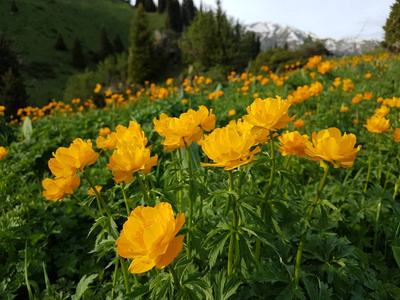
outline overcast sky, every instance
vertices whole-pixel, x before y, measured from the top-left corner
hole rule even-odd
[[[390,7],[396,0],[221,0],[223,9],[229,16],[240,20],[241,23],[248,24],[256,22],[271,22],[289,25],[300,30],[310,31],[322,39],[328,37],[337,39],[355,37],[365,39],[373,39],[382,40],[384,37],[384,32],[382,28],[390,12]],[[215,7],[216,0],[202,0],[203,4]],[[201,0],[194,0],[195,5],[199,8]]]

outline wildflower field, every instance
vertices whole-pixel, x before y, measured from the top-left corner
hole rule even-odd
[[[97,84],[90,99],[73,99],[70,104],[54,101],[42,108],[24,107],[6,125],[6,118],[0,116],[0,254],[0,299],[348,299],[400,299],[400,197],[399,193],[400,127],[400,55],[378,52],[367,55],[325,60],[318,56],[311,57],[306,64],[296,63],[274,73],[264,65],[257,74],[231,72],[224,82],[215,82],[203,76],[194,76],[181,82],[171,79],[161,86],[150,83],[141,86],[132,84],[119,90]]]

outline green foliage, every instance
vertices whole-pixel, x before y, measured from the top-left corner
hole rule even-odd
[[[61,34],[62,33],[59,33],[55,44],[54,43],[54,48],[57,50],[63,51],[67,50],[67,46],[66,46],[63,38]]]
[[[123,52],[125,49],[124,45],[119,34],[117,34],[116,38],[114,39],[113,46],[116,54]]]
[[[100,39],[100,50],[98,54],[98,56],[99,60],[103,60],[109,56],[114,54],[114,49],[108,38],[107,30],[103,27],[101,30]]]
[[[10,67],[6,73],[0,74],[0,105],[4,106],[6,107],[5,114],[7,116],[15,115],[18,109],[27,106],[27,97],[24,84],[22,78],[14,73],[14,70]]]
[[[384,43],[386,48],[387,47],[392,51],[396,51],[396,52],[400,51],[400,1],[396,0],[395,3],[392,4],[390,13],[383,28],[385,32]]]
[[[197,10],[193,2],[193,0],[183,0],[182,5],[182,21],[184,26],[187,27],[188,27],[194,18],[196,14]]]
[[[158,0],[158,9],[157,9],[160,14],[164,12],[167,6],[167,0]]]
[[[149,27],[147,19],[142,5],[139,5],[134,18],[132,19],[130,33],[130,45],[129,52],[128,73],[128,77],[131,82],[142,83],[146,80],[150,80],[155,73],[155,71],[157,60],[154,54],[152,30]]]

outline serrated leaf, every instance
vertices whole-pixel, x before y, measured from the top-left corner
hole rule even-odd
[[[94,279],[98,277],[98,274],[93,274],[87,277],[86,276],[86,275],[83,276],[77,285],[76,292],[74,296],[75,299],[78,300],[81,298],[84,293],[88,288],[91,283],[92,283]]]

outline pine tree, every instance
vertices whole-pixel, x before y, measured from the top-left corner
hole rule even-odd
[[[181,10],[180,5],[178,0],[167,0],[167,9],[166,28],[168,28],[173,30],[176,32],[182,32],[182,27],[183,29]]]
[[[100,36],[100,49],[98,57],[99,57],[99,60],[103,60],[107,57],[114,54],[114,50],[112,45],[109,40],[107,32],[105,28],[102,28]]]
[[[117,34],[116,38],[114,40],[114,49],[116,53],[120,53],[124,51],[124,45],[121,39],[119,34]]]
[[[74,43],[72,50],[72,59],[71,64],[76,67],[81,69],[85,67],[86,65],[85,58],[82,50],[82,46],[80,40],[75,38]]]
[[[60,32],[58,35],[58,37],[55,44],[54,43],[54,47],[56,50],[65,51],[67,50],[67,48],[62,36]]]
[[[384,45],[385,46],[389,48],[389,49],[397,52],[400,51],[400,0],[396,0],[396,1],[391,7],[391,11],[388,18],[387,18],[385,26],[383,28],[385,32]]]
[[[9,68],[5,73],[0,76],[0,105],[5,106],[6,110],[5,111],[5,116],[15,115],[18,109],[27,106],[27,96],[25,86],[23,82],[22,78],[14,73],[12,68]]]
[[[182,21],[184,26],[188,27],[193,19],[194,19],[196,12],[196,8],[193,3],[193,0],[183,0],[182,7]]]
[[[136,0],[135,5],[135,6],[133,7],[138,8],[140,4],[144,5],[144,0]]]
[[[152,30],[150,30],[143,6],[140,4],[131,23],[130,34],[130,47],[129,52],[128,73],[129,81],[137,83],[142,83],[146,80],[149,80],[154,74],[155,65]]]
[[[146,12],[156,12],[157,10],[157,9],[153,1],[154,0],[144,0],[143,6],[144,6]]]
[[[17,57],[11,50],[11,44],[6,38],[4,34],[0,33],[0,76],[6,72],[11,68],[14,75],[19,76],[20,76],[19,69],[19,63]]]
[[[158,0],[158,13],[163,13],[165,10],[167,6],[167,0]]]
[[[17,5],[16,4],[15,0],[13,0],[11,7],[11,12],[16,13],[20,10],[19,9]]]

